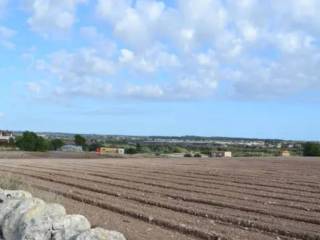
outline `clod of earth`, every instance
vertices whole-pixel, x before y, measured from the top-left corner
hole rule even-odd
[[[122,234],[114,231],[108,231],[100,228],[92,229],[90,223],[84,216],[78,215],[67,215],[64,207],[58,204],[48,204],[41,200],[42,199],[33,198],[30,193],[23,191],[12,191],[0,189],[0,240],[84,240],[126,240]]]

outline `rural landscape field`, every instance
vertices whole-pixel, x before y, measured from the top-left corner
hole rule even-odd
[[[178,159],[160,158],[68,159],[0,159],[0,177],[7,176],[15,177],[35,190],[40,197],[47,193],[55,194],[64,205],[69,213],[85,214],[94,225],[123,232],[128,240],[167,239],[271,239],[320,239],[320,158],[291,157],[290,158],[258,158],[202,159],[184,158]]]
[[[320,15],[320,0],[0,0],[0,240],[320,240],[320,126]]]

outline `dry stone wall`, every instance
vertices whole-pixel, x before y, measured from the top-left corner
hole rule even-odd
[[[67,215],[64,207],[58,204],[52,204],[46,203],[42,200],[37,198],[33,198],[30,193],[23,191],[13,191],[0,189],[0,240],[126,240],[122,233],[110,231],[99,228],[91,229],[91,226],[89,222],[84,216],[78,215]]]

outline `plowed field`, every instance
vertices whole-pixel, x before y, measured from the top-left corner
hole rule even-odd
[[[95,225],[123,232],[128,240],[209,239],[301,239],[320,240],[320,159],[314,158],[245,158],[225,159],[161,159],[132,158],[128,159],[0,159],[0,177],[9,174],[16,175],[40,193],[52,192],[60,196],[69,213],[80,213],[86,215]]]

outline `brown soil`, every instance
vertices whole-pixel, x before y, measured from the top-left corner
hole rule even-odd
[[[65,205],[69,213],[85,214],[94,225],[123,232],[128,240],[153,239],[292,239],[320,239],[320,158],[270,158],[198,159],[123,158],[115,159],[72,159],[38,158],[29,159],[24,157],[19,159],[0,159],[0,177],[9,174],[21,177],[24,182],[33,187],[39,197],[49,193],[60,195],[59,202]]]

